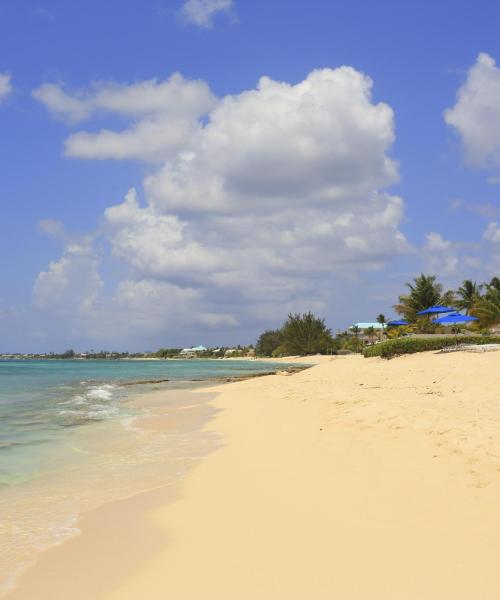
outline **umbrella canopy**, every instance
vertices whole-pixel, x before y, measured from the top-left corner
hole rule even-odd
[[[428,308],[417,313],[417,315],[435,314],[442,313],[453,313],[457,310],[456,309],[448,307],[437,305]]]
[[[409,325],[409,322],[405,320],[396,320],[392,321],[387,322],[387,326],[405,326]]]
[[[447,325],[452,325],[471,322],[479,320],[477,317],[469,316],[458,313],[448,315],[439,318],[434,321],[436,324]]]

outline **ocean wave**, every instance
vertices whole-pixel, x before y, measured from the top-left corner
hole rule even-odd
[[[63,402],[60,402],[59,405],[69,405],[80,406],[88,404],[88,399],[81,395],[77,395],[77,396]]]
[[[91,385],[71,398],[59,403],[59,406],[64,406],[64,408],[58,412],[58,420],[60,425],[67,427],[82,425],[95,421],[100,421],[115,418],[119,413],[119,409],[113,402],[113,393],[118,386],[111,384]]]
[[[87,397],[92,399],[107,400],[111,400],[112,396],[112,391],[116,387],[107,384],[99,386],[91,387],[87,393]]]
[[[94,406],[94,410],[89,410],[87,413],[87,417],[92,420],[99,420],[108,419],[116,416],[118,412],[118,408],[114,407],[108,407],[100,408],[96,410]]]

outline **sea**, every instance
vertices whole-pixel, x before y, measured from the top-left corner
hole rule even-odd
[[[137,426],[152,408],[139,400],[154,390],[168,390],[168,417],[176,424],[179,411],[186,408],[186,394],[181,390],[200,387],[212,381],[270,372],[289,367],[284,363],[237,360],[30,360],[0,360],[0,597],[14,588],[17,577],[30,566],[41,552],[79,533],[78,520],[80,515],[107,502],[122,499],[140,492],[175,483],[184,476],[194,463],[217,446],[216,435],[203,430],[203,420],[160,430],[146,430]]]

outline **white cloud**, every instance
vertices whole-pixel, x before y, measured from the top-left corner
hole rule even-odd
[[[467,164],[473,167],[492,169],[500,168],[500,70],[496,65],[495,60],[487,54],[480,53],[476,62],[470,69],[465,82],[458,91],[456,103],[453,108],[447,109],[444,114],[445,121],[457,130],[461,138]]]
[[[484,239],[490,242],[496,243],[500,243],[500,224],[497,222],[490,222],[487,227],[483,235]]]
[[[71,243],[65,250],[61,258],[57,261],[51,261],[47,270],[40,273],[36,279],[33,292],[35,304],[41,308],[48,309],[52,312],[64,314],[74,314],[78,316],[89,311],[93,308],[103,284],[99,272],[100,261],[90,246],[83,244]]]
[[[85,107],[66,110],[66,116],[88,116],[105,109],[129,120],[123,133],[110,130],[94,134],[80,131],[70,136],[65,146],[69,155],[87,158],[134,158],[153,162],[144,180],[144,200],[141,204],[135,189],[129,192],[122,203],[106,208],[100,233],[109,244],[113,256],[130,270],[110,302],[111,314],[95,311],[106,330],[119,318],[170,329],[214,327],[221,331],[256,318],[261,322],[290,310],[329,306],[338,290],[338,279],[382,268],[389,260],[410,250],[400,227],[404,217],[404,201],[386,189],[398,180],[398,166],[388,153],[395,138],[393,112],[387,104],[371,101],[372,80],[350,67],[316,70],[295,86],[263,77],[256,88],[216,100],[204,82],[190,82],[177,75],[178,98],[165,103],[153,103],[151,98],[163,84],[133,84],[133,95],[127,86],[113,85],[129,102],[115,98],[104,103],[102,86],[70,97]],[[160,297],[171,295],[186,309],[167,310],[174,320],[155,308]],[[44,228],[57,234],[58,226],[51,222]],[[48,108],[65,113],[48,101]],[[61,279],[53,275],[54,285]],[[48,273],[59,269],[52,265]]]
[[[168,79],[160,82],[156,79],[130,84],[120,84],[113,82],[95,82],[89,90],[81,90],[69,93],[63,84],[44,84],[33,91],[33,96],[45,105],[50,112],[73,123],[81,122],[96,113],[113,113],[121,116],[135,118],[150,118],[161,114],[166,119],[174,119],[196,118],[208,112],[213,106],[215,99],[206,83],[200,80],[186,80],[179,73],[175,73]]]
[[[11,82],[11,76],[8,74],[4,74],[0,73],[0,105],[6,97],[12,93],[13,89]]]
[[[215,106],[216,100],[205,81],[185,79],[177,73],[164,81],[151,80],[128,85],[106,82],[95,83],[91,89],[69,93],[62,84],[45,84],[33,92],[34,97],[40,101],[55,115],[75,124],[96,115],[110,113],[133,121],[121,132],[105,129],[95,132],[81,131],[72,135],[66,140],[65,153],[69,157],[89,159],[130,159],[156,162],[168,159],[178,153],[180,149],[189,147],[201,128],[200,120]]]
[[[173,215],[160,215],[150,208],[140,208],[135,190],[131,189],[128,193],[123,203],[105,210],[105,220],[108,235],[114,255],[128,262],[135,269],[145,276],[167,276],[180,272],[210,271],[223,265],[222,257],[218,258],[215,252],[209,254],[196,240],[191,240],[186,232],[186,224]]]
[[[210,114],[210,120],[192,146],[192,152],[182,154],[145,180],[146,192],[154,205],[166,210],[234,210],[235,205],[244,205],[252,210],[273,211],[296,203],[322,205],[365,197],[375,190],[397,181],[397,164],[387,156],[386,151],[394,141],[393,112],[387,104],[371,102],[372,80],[351,68],[314,70],[305,80],[294,86],[263,77],[256,89],[222,99]]]
[[[201,328],[205,330],[223,326],[232,328],[238,324],[237,318],[228,313],[213,313],[207,310],[206,300],[200,290],[190,287],[177,285],[169,282],[146,278],[135,280],[129,279],[121,282],[108,306],[108,310],[101,313],[99,320],[105,321],[102,326],[109,337],[116,336],[117,332],[126,324],[126,328],[136,333],[166,331],[177,336],[190,334],[185,329],[187,323],[197,328],[198,332]]]
[[[213,25],[213,20],[217,13],[224,12],[230,12],[233,6],[233,0],[185,0],[181,10],[181,14],[186,21],[201,28],[211,28]]]
[[[454,275],[458,271],[459,259],[457,253],[457,248],[455,244],[449,240],[445,240],[441,234],[435,232],[426,233],[426,241],[423,248],[423,253],[426,260],[426,269],[430,272],[442,276]]]
[[[62,222],[54,219],[41,219],[37,224],[37,228],[40,233],[53,237],[57,239],[64,239],[66,234],[65,233],[64,227]]]

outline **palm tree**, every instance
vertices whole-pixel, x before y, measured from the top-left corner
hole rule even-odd
[[[455,303],[457,308],[465,311],[468,316],[470,311],[476,304],[480,296],[481,285],[477,285],[477,283],[470,280],[464,280],[461,286],[458,288],[457,293],[458,298]]]
[[[489,284],[485,284],[488,290],[495,289],[498,291],[500,291],[500,279],[497,277],[493,277],[490,282]]]
[[[376,319],[377,322],[382,325],[382,327],[380,335],[380,339],[381,341],[384,333],[386,318],[384,314],[379,314]]]
[[[415,321],[417,317],[417,313],[432,306],[441,304],[448,305],[454,303],[454,294],[451,290],[443,293],[443,286],[436,281],[436,276],[422,274],[414,279],[413,283],[406,283],[410,293],[399,296],[399,302],[394,307],[397,313],[403,315],[405,319],[411,322]]]
[[[372,325],[365,330],[365,334],[368,338],[370,342],[373,342],[373,338],[375,337],[375,329]]]
[[[497,277],[493,277],[489,284],[485,284],[486,291],[485,294],[478,299],[472,310],[473,313],[480,318],[481,324],[487,327],[495,324],[500,323],[500,281]]]

